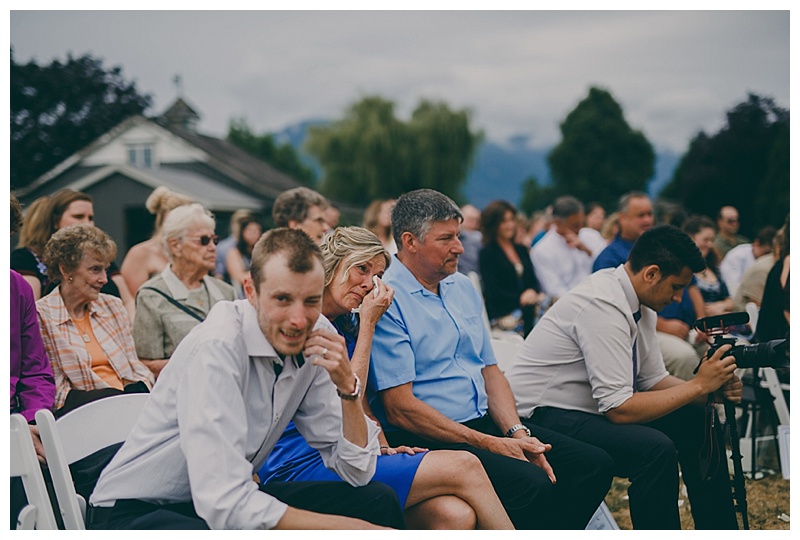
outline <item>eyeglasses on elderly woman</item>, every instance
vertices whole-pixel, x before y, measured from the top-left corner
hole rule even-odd
[[[221,238],[217,235],[203,235],[198,237],[186,237],[198,241],[203,246],[208,246],[213,240],[214,245],[218,245]]]

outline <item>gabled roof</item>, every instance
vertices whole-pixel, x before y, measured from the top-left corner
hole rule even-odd
[[[135,115],[123,121],[88,145],[63,161],[28,185],[16,191],[15,195],[22,198],[35,191],[76,166],[80,166],[83,159],[108,143],[138,123],[149,122],[177,137],[206,154],[205,164],[259,198],[272,202],[281,192],[303,185],[294,179],[225,140],[196,133],[168,123],[163,117],[156,119]],[[152,173],[158,177],[158,169]],[[176,107],[177,103],[170,110]]]
[[[299,182],[274,168],[268,164],[225,140],[196,133],[177,127],[163,124],[157,119],[158,124],[190,144],[206,152],[210,158],[207,164],[233,179],[243,186],[266,198],[273,199],[283,191],[301,186]]]

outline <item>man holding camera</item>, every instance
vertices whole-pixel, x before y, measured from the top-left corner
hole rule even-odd
[[[712,395],[716,399],[741,400],[742,384],[734,374],[735,359],[724,354],[731,348],[727,344],[702,363],[695,377],[687,382],[667,374],[656,337],[656,312],[680,297],[694,273],[706,267],[703,258],[691,239],[676,227],[666,225],[649,229],[637,239],[624,266],[595,272],[556,303],[526,338],[524,348],[507,373],[522,418],[530,418],[537,424],[604,449],[615,461],[614,475],[630,478],[629,499],[634,529],[679,529],[678,492],[679,488],[678,463],[688,492],[696,529],[736,529],[738,525],[733,506],[722,433],[713,422],[713,407],[703,408]]]

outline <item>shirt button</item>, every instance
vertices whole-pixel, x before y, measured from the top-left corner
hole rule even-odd
[[[273,419],[273,423],[277,423],[279,420],[280,416],[277,414],[276,414]]]

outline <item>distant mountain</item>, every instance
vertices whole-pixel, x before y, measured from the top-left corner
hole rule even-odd
[[[533,148],[528,146],[529,140],[526,136],[511,137],[504,145],[487,139],[479,148],[463,190],[466,200],[481,209],[494,199],[505,199],[515,204],[519,203],[524,182],[531,176],[535,176],[541,185],[549,185],[552,181],[546,157],[552,148]],[[313,168],[319,178],[322,172],[318,163],[303,151],[303,144],[311,126],[325,125],[329,121],[321,120],[309,120],[287,127],[274,135],[278,143],[288,142],[297,150],[304,164]],[[648,193],[655,198],[669,181],[681,157],[667,150],[656,154],[655,174],[648,187]]]

